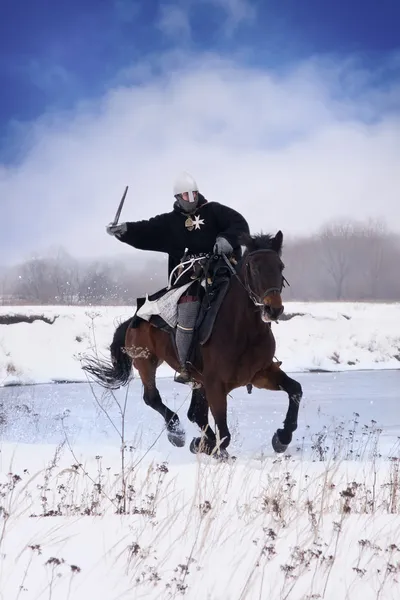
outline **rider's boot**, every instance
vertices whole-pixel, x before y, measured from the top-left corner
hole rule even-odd
[[[177,382],[186,384],[191,382],[192,380],[187,367],[187,359],[193,337],[194,329],[200,304],[199,300],[195,297],[191,296],[184,296],[178,304],[178,321],[176,333],[176,343],[179,361],[180,363],[180,372],[176,374],[174,380]]]

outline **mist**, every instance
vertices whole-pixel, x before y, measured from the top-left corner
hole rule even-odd
[[[120,220],[140,220],[171,209],[173,180],[184,169],[194,176],[207,199],[225,203],[243,213],[253,233],[283,231],[286,236],[310,236],[330,220],[383,218],[395,232],[400,232],[399,190],[400,186],[400,119],[393,109],[400,96],[400,89],[393,84],[377,89],[373,74],[359,68],[356,61],[311,59],[281,71],[251,68],[239,62],[222,60],[215,55],[185,56],[175,53],[166,58],[149,61],[120,73],[113,88],[95,101],[77,104],[73,111],[45,114],[37,121],[19,127],[20,158],[18,164],[0,166],[1,230],[1,263],[11,264],[57,245],[82,258],[122,255],[133,261],[152,259],[148,254],[128,248],[106,234],[105,227],[113,218],[120,198],[126,185],[130,188]]]
[[[292,300],[315,301],[400,301],[400,281],[398,277],[398,266],[400,262],[400,234],[394,232],[382,221],[364,220],[329,221],[314,234],[300,237],[284,238],[283,260],[286,265],[284,275],[289,284],[283,291],[284,302]],[[166,256],[154,253],[143,253],[141,260],[131,260],[130,256],[118,255],[106,258],[83,259],[70,254],[62,247],[53,248],[45,255],[32,257],[6,269],[0,270],[0,303],[12,305],[20,304],[61,305],[135,305],[137,298],[156,292],[168,284],[168,272]]]

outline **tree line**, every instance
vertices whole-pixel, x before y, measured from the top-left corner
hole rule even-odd
[[[400,235],[390,230],[383,221],[346,221],[328,222],[317,232],[309,236],[284,238],[283,259],[285,266],[284,274],[291,285],[284,290],[284,300],[318,301],[400,301]],[[43,256],[32,256],[21,263],[0,271],[0,295],[3,304],[62,304],[105,305],[134,304],[137,297],[154,292],[167,284],[167,256],[143,253],[140,260],[125,258],[102,259],[87,261],[72,256],[62,247]]]

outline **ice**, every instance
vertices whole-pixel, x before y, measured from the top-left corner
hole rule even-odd
[[[359,424],[357,431],[361,437],[363,427],[370,426],[374,420],[382,430],[380,437],[381,452],[388,452],[400,435],[400,371],[384,371],[328,373],[290,373],[302,384],[304,395],[299,414],[299,422],[290,451],[295,454],[301,447],[301,454],[310,457],[314,436],[325,429],[329,439],[333,439],[335,430],[342,422],[350,429],[355,417]],[[99,408],[98,401],[106,407],[109,415],[116,423],[120,417],[115,401],[97,385],[71,383],[12,387],[0,389],[0,403],[11,413],[3,430],[3,440],[39,444],[47,443],[58,444],[63,440],[67,431],[73,444],[88,445],[93,452],[100,452],[103,445],[119,445],[119,439],[110,421]],[[228,422],[232,435],[230,450],[248,458],[264,454],[273,456],[270,440],[276,429],[282,426],[288,404],[287,393],[253,389],[252,394],[248,394],[244,387],[233,391],[228,400]],[[192,460],[189,450],[176,449],[169,444],[164,431],[164,422],[161,416],[145,404],[142,398],[143,392],[141,381],[137,378],[129,383],[126,422],[127,439],[138,448],[144,450],[150,447],[168,460],[183,462]],[[162,377],[157,382],[163,401],[178,414],[187,432],[187,441],[198,434],[198,428],[186,418],[191,396],[190,388],[174,382],[172,378]],[[116,392],[116,397],[122,400],[127,390],[122,388]]]

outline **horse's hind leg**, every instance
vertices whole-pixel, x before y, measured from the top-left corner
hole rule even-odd
[[[146,404],[155,410],[164,418],[167,428],[167,435],[169,440],[174,446],[181,447],[185,446],[185,432],[180,422],[178,415],[169,409],[162,401],[159,391],[156,386],[156,372],[158,364],[158,360],[155,356],[151,355],[149,357],[143,358],[134,358],[134,367],[139,371],[140,376],[144,386],[144,390],[143,399]]]
[[[297,429],[299,408],[303,393],[301,384],[297,381],[291,378],[283,371],[279,367],[276,363],[273,363],[269,369],[264,370],[255,376],[251,383],[256,387],[271,390],[283,390],[288,394],[289,400],[289,404],[286,416],[284,422],[283,429],[278,429],[274,434],[272,440],[273,449],[278,453],[284,453],[292,440],[292,434]]]
[[[188,410],[187,416],[190,421],[198,425],[202,432],[202,437],[194,438],[193,439],[190,445],[190,451],[193,453],[205,452],[210,453],[215,446],[216,442],[216,437],[214,432],[210,426],[208,420],[208,414],[209,408],[204,387],[193,389],[190,406]]]

